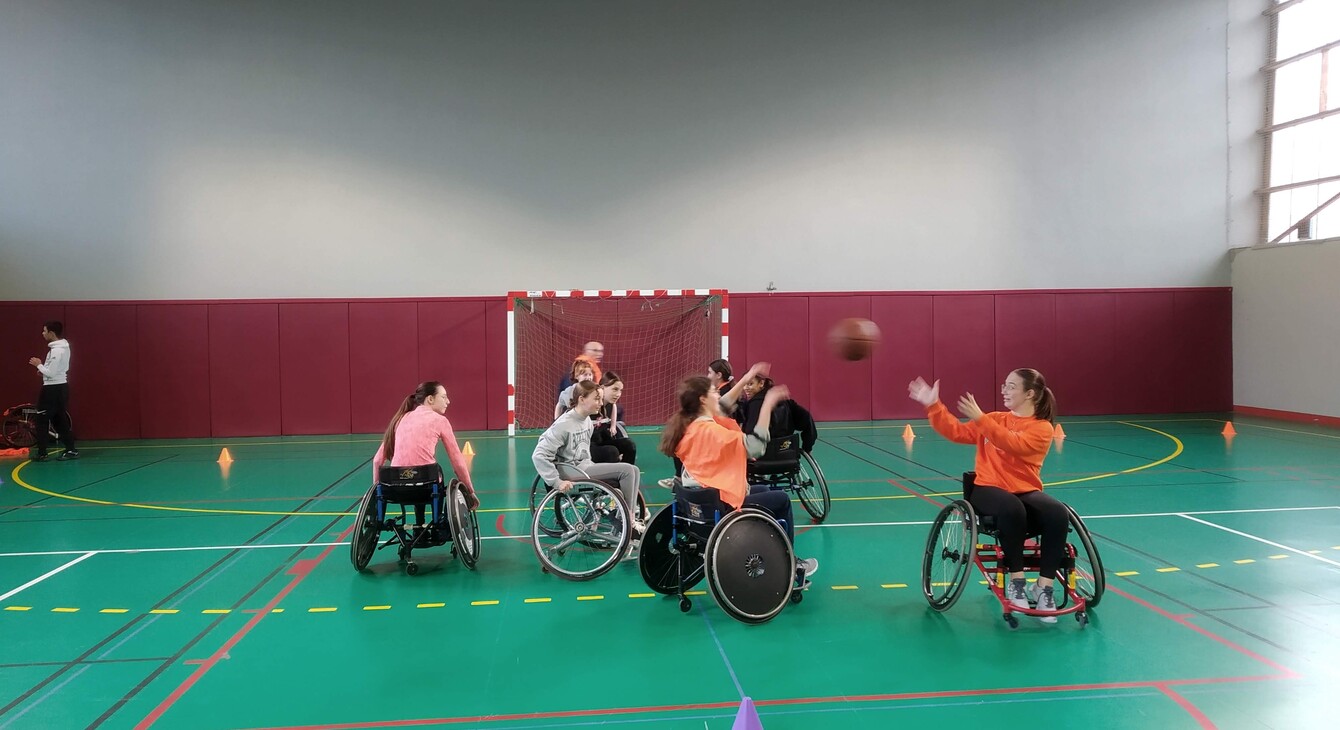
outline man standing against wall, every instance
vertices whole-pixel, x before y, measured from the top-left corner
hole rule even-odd
[[[79,458],[72,432],[71,421],[67,411],[69,394],[67,378],[70,362],[70,345],[62,336],[64,326],[58,321],[49,321],[44,326],[42,334],[49,348],[45,361],[35,357],[29,361],[42,375],[43,383],[37,404],[39,413],[36,426],[36,453],[32,459],[44,462],[47,458],[47,448],[50,438],[49,429],[53,425],[61,442],[65,445],[65,450],[57,459],[63,461]]]

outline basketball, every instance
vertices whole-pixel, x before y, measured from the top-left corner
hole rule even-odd
[[[858,361],[864,359],[870,355],[874,347],[880,340],[880,331],[877,325],[870,320],[857,318],[848,318],[840,321],[830,330],[829,337],[830,344],[834,352],[839,358],[851,361]]]

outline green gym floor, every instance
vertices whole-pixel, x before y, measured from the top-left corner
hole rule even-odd
[[[703,594],[684,615],[673,598],[652,597],[630,562],[591,582],[573,583],[543,574],[526,538],[533,435],[460,434],[473,448],[484,541],[477,572],[466,571],[444,547],[418,551],[419,576],[405,576],[391,550],[379,552],[366,574],[353,571],[346,542],[357,504],[369,483],[376,436],[88,444],[77,463],[4,461],[0,491],[0,728],[364,728],[399,727],[564,728],[573,727],[730,728],[742,697],[752,697],[767,730],[889,727],[1334,728],[1340,713],[1340,432],[1274,421],[1236,419],[1237,437],[1222,437],[1222,418],[1142,416],[1068,419],[1043,472],[1052,492],[1083,514],[1107,568],[1108,590],[1086,629],[1067,617],[1049,627],[1027,618],[1012,632],[975,574],[959,603],[943,615],[930,610],[920,591],[920,565],[930,521],[972,462],[972,448],[946,443],[916,421],[917,439],[905,444],[902,423],[829,424],[814,451],[835,497],[828,522],[798,533],[798,552],[822,563],[806,599],[760,627],[736,623]],[[662,504],[669,494],[654,485],[671,467],[655,450],[655,433],[637,435],[649,502]],[[235,459],[226,472],[215,460],[225,445]]]

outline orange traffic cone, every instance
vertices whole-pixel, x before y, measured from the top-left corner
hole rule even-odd
[[[473,459],[475,455],[475,452],[470,442],[468,440],[462,448],[461,452],[467,463],[467,468],[472,468]]]
[[[217,463],[224,464],[232,463],[234,460],[229,451],[227,447],[223,448],[217,461]]]
[[[916,438],[916,436],[911,425],[907,423],[903,432],[902,436],[903,440],[909,442]]]
[[[1221,433],[1224,437],[1230,438],[1237,435],[1237,433],[1231,421],[1225,423],[1225,425]]]
[[[1066,434],[1061,424],[1058,423],[1055,427],[1054,432],[1053,439],[1058,441],[1062,441],[1066,438]]]

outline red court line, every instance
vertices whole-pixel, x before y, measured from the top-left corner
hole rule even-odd
[[[1106,589],[1124,597],[1179,624],[1259,662],[1285,673],[1284,678],[1295,678],[1301,676],[1298,672],[1283,666],[1229,640],[1133,595],[1115,587],[1108,585]]]
[[[920,499],[933,505],[938,508],[944,507],[944,504],[930,498],[924,494],[914,490],[902,484],[896,480],[891,478],[886,480],[891,484],[908,493]]]
[[[513,535],[504,529],[503,525],[505,514],[499,514],[495,524],[495,527],[499,534],[508,538],[525,541],[529,539],[527,536]]]
[[[1201,728],[1215,729],[1216,725],[1197,707],[1182,695],[1178,693],[1166,684],[1160,683],[1155,686],[1180,706],[1196,719]]]
[[[1142,689],[1157,688],[1168,693],[1173,685],[1217,684],[1262,681],[1289,678],[1279,675],[1177,679],[1156,681],[1141,681],[938,691],[763,700],[755,700],[755,706],[777,706],[974,697],[1047,692],[1069,692],[1111,689]],[[444,718],[381,720],[358,722],[260,728],[253,730],[355,730],[369,728],[389,728],[422,725],[448,725],[546,719],[554,719],[734,708],[738,707],[738,701],[624,708],[612,708]]]
[[[143,730],[150,727],[207,673],[220,661],[226,657],[231,649],[270,613],[272,609],[290,593],[300,583],[332,552],[336,545],[330,545],[315,559],[297,561],[290,571],[295,577],[240,629],[207,659],[145,718],[135,725],[135,730]],[[355,526],[352,525],[337,538],[341,541],[351,534]]]

